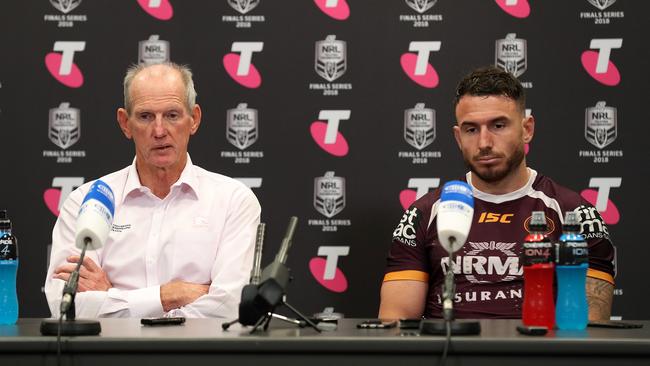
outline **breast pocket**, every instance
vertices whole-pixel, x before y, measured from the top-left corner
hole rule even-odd
[[[211,280],[211,271],[216,258],[217,246],[217,240],[215,232],[205,231],[189,231],[181,230],[174,233],[172,266],[174,279],[201,284],[208,284]]]

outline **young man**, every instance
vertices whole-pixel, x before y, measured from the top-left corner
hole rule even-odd
[[[560,233],[565,211],[574,210],[580,214],[583,235],[587,238],[589,246],[589,266],[587,282],[587,292],[590,319],[610,319],[614,271],[613,265],[614,251],[606,226],[597,211],[578,194],[561,186],[527,166],[525,156],[525,144],[532,140],[535,126],[533,116],[525,117],[525,96],[521,83],[510,74],[494,67],[488,67],[473,71],[459,83],[454,102],[457,125],[453,127],[455,137],[469,171],[465,179],[472,187],[475,201],[474,218],[466,244],[456,254],[460,273],[456,273],[455,315],[459,318],[521,318],[523,273],[519,258],[524,237],[528,234],[528,225],[532,211],[544,211],[549,225],[549,236],[556,241]],[[423,196],[407,210],[394,233],[381,293],[380,318],[398,318],[441,317],[441,290],[445,272],[452,269],[447,252],[438,243],[436,229],[436,214],[440,193],[439,189]]]
[[[135,158],[132,165],[101,178],[115,193],[115,210],[113,227],[103,248],[88,252],[81,267],[78,292],[75,300],[77,316],[82,317],[151,317],[168,316],[236,318],[241,289],[247,283],[252,266],[255,231],[260,218],[260,206],[254,194],[240,182],[193,165],[187,150],[190,137],[196,133],[201,121],[201,109],[195,102],[196,95],[191,72],[187,67],[167,63],[158,65],[138,65],[129,69],[124,80],[125,107],[117,109],[117,120],[124,135],[135,142]],[[52,315],[57,317],[63,286],[79,260],[79,250],[74,246],[75,226],[79,208],[92,182],[88,182],[70,194],[63,206],[54,229],[51,259],[45,283],[45,290]]]

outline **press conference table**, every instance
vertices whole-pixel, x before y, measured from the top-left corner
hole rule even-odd
[[[273,321],[268,331],[249,335],[249,329],[237,325],[224,332],[221,328],[221,321],[214,319],[188,319],[184,325],[151,327],[141,326],[138,319],[101,319],[102,333],[98,336],[62,337],[62,365],[124,366],[133,365],[174,365],[178,366],[213,365],[337,365],[437,365],[444,345],[444,337],[418,335],[414,332],[395,328],[382,330],[361,330],[356,328],[361,319],[345,319],[340,321],[337,330],[318,333],[311,329]],[[582,332],[552,332],[544,336],[526,336],[518,334],[515,329],[519,320],[482,320],[482,333],[477,336],[460,336],[452,338],[447,365],[514,365],[521,366],[590,365],[650,365],[650,321],[640,321],[645,326],[640,329],[614,329],[590,328]],[[0,365],[56,365],[56,337],[41,336],[39,331],[40,319],[20,319],[16,325],[0,327]]]

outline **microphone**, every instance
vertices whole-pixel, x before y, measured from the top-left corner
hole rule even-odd
[[[454,271],[453,273],[454,253],[464,245],[470,230],[473,218],[474,208],[474,201],[471,187],[467,183],[459,181],[449,181],[442,188],[436,217],[437,225],[438,240],[443,248],[449,253],[449,266],[445,275],[442,291],[442,312],[444,323],[433,320],[424,320],[421,324],[421,334],[447,335],[447,342],[445,346],[445,355],[451,334],[471,335],[480,333],[480,323],[476,321],[454,321],[453,302],[455,292]]]
[[[280,304],[282,303],[286,288],[290,279],[289,270],[285,265],[298,221],[298,217],[292,216],[290,220],[285,236],[282,241],[280,249],[273,262],[263,269],[261,276],[259,285],[255,286],[253,284],[246,286],[242,292],[242,300],[239,306],[239,322],[244,325],[256,325],[258,321]]]
[[[469,233],[472,222],[474,209],[474,202],[471,188],[467,183],[459,181],[450,181],[443,186],[440,198],[437,215],[437,230],[439,242],[450,254],[455,252],[463,246]]]
[[[71,274],[64,288],[60,308],[61,314],[66,313],[72,304],[76,295],[79,276],[79,271],[84,258],[86,249],[96,250],[102,247],[106,241],[111,228],[114,214],[114,194],[110,187],[104,182],[100,180],[96,180],[91,186],[83,201],[78,214],[76,225],[75,242],[75,246],[82,250],[80,258],[75,269]]]
[[[253,268],[251,272],[250,283],[251,285],[255,285],[259,284],[261,276],[261,262],[262,258],[263,244],[265,237],[265,223],[260,223],[257,228],[255,244],[254,253],[253,264]]]

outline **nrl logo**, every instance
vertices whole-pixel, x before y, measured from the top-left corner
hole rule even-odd
[[[326,174],[322,177],[318,177],[314,179],[314,199],[313,203],[316,210],[320,213],[329,218],[331,218],[341,212],[344,208],[346,203],[345,198],[345,178],[335,176],[333,171],[324,173]]]
[[[438,0],[405,0],[407,5],[411,8],[419,13],[423,13],[425,12],[434,6]]]
[[[234,109],[227,110],[227,141],[242,151],[247,148],[257,141],[258,137],[258,112],[254,109],[248,108],[246,103],[241,103]]]
[[[79,109],[71,108],[69,103],[61,103],[59,107],[48,110],[49,112],[48,137],[53,143],[63,149],[66,149],[75,144],[80,139],[80,113]]]
[[[610,106],[606,106],[606,102],[602,101],[598,101],[595,106],[586,108],[585,115],[585,137],[588,142],[600,149],[602,149],[612,143],[617,137],[617,109]]]
[[[63,13],[66,14],[71,11],[78,7],[81,3],[82,0],[50,0],[51,5]]]
[[[495,66],[500,68],[510,73],[515,77],[522,75],[527,70],[527,44],[526,40],[516,38],[516,33],[511,33],[506,35],[505,39],[496,40],[495,59]]]
[[[259,5],[260,0],[228,0],[228,4],[234,9],[242,14],[245,14],[252,10]]]
[[[414,108],[405,110],[404,115],[404,137],[407,143],[419,150],[421,150],[431,144],[436,139],[436,117],[435,110],[429,108],[425,108],[425,103],[417,103]]]
[[[602,11],[612,5],[617,1],[615,0],[588,0],[588,2],[597,8]]]
[[[169,61],[169,41],[160,40],[158,35],[151,35],[148,40],[142,41],[139,42],[138,58],[140,63],[149,64],[163,63]]]
[[[315,72],[328,81],[331,82],[339,78],[345,73],[347,68],[346,55],[346,41],[336,40],[336,35],[328,35],[325,40],[315,42]]]

